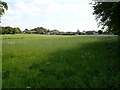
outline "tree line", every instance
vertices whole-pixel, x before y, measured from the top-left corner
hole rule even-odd
[[[31,30],[26,29],[22,32],[28,34],[44,34],[50,32],[61,32],[59,30],[53,29],[55,30],[51,30],[41,27],[36,27],[38,28],[30,29]]]
[[[19,27],[15,27],[13,28],[9,26],[5,27],[0,27],[1,29],[0,30],[0,34],[20,34],[22,32]]]
[[[26,29],[22,31],[19,27],[12,27],[9,26],[5,27],[0,27],[0,34],[22,34],[20,33],[27,34],[45,34],[49,32],[60,32],[59,30],[53,29],[55,30],[50,30],[42,27],[38,27],[33,29],[28,30],[30,29]]]
[[[102,30],[94,31],[96,30],[90,31],[85,31],[85,30],[82,32],[80,32],[80,30],[75,31],[77,32],[62,32],[56,29],[52,30],[41,27],[39,27],[32,29],[28,30],[30,29],[26,29],[22,31],[21,30],[19,27],[12,27],[8,26],[6,27],[0,27],[1,29],[0,30],[0,34],[4,34],[2,35],[7,34],[43,34],[58,35],[77,35],[75,34],[79,35],[83,35],[88,34],[86,35],[95,34],[111,34],[109,32],[105,31],[103,32]]]

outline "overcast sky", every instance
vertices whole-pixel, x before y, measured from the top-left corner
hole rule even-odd
[[[93,10],[89,4],[92,1],[90,0],[2,0],[8,3],[8,5],[9,9],[7,10],[5,14],[2,18],[2,26],[5,26],[20,27],[22,31],[23,30],[26,28],[30,29],[38,27],[43,27],[49,29],[57,29],[61,31],[76,31],[78,28],[80,31],[87,30],[97,30],[101,29],[97,27],[97,24],[95,20],[95,16],[92,15]]]

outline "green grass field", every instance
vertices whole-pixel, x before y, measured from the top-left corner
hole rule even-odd
[[[36,35],[32,34],[34,35],[3,35],[2,38],[2,84],[3,88],[119,88],[120,86],[120,74],[119,70],[120,68],[118,58],[118,36],[111,36],[97,35],[89,36],[91,35],[86,36],[86,35],[81,36],[81,35],[76,36],[46,35]]]

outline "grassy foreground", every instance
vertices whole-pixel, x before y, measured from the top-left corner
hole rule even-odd
[[[52,36],[46,35],[3,35],[2,38],[2,50],[2,76],[3,88],[80,88],[119,88],[120,84],[120,74],[119,70],[120,68],[118,58],[118,36],[60,36],[50,35]]]

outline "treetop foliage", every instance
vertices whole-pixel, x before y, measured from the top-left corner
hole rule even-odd
[[[21,28],[15,27],[13,28],[9,26],[5,27],[0,27],[1,29],[0,30],[0,34],[18,34],[22,32],[20,29]]]
[[[90,4],[92,5],[94,11],[93,14],[94,15],[96,15],[96,21],[98,22],[98,26],[102,25],[103,27],[101,28],[105,29],[103,28],[107,28],[108,31],[118,35],[120,35],[120,19],[119,21],[120,17],[120,2],[101,2],[93,1],[95,2]]]
[[[8,6],[6,2],[0,0],[0,17],[6,12],[4,11],[8,9]]]

